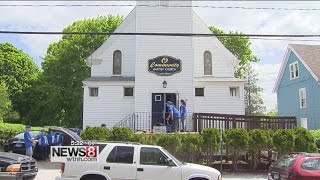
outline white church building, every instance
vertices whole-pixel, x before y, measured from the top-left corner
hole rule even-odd
[[[244,81],[234,77],[234,73],[239,61],[216,37],[184,36],[124,35],[111,35],[94,53],[87,58],[87,64],[91,69],[91,76],[83,81],[84,94],[83,113],[83,126],[99,126],[105,123],[109,128],[122,123],[138,126],[142,129],[147,129],[140,124],[148,123],[148,128],[165,121],[166,108],[165,103],[169,100],[175,103],[178,108],[182,99],[186,100],[188,113],[215,113],[244,115],[245,111],[244,94]],[[173,33],[206,34],[212,33],[208,27],[193,10],[191,1],[138,1],[135,7],[114,32],[119,33]],[[185,7],[176,7],[181,5]]]

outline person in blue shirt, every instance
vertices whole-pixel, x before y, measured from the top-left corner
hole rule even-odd
[[[32,157],[33,155],[33,141],[32,137],[30,133],[31,129],[31,126],[27,125],[26,126],[26,130],[24,134],[24,138],[26,153],[27,156]]]
[[[187,114],[186,101],[182,99],[180,102],[181,102],[180,109],[181,119],[181,123],[182,127],[181,131],[185,132],[186,130],[186,122]]]
[[[51,130],[49,134],[47,136],[48,144],[47,149],[47,153],[49,156],[50,158],[50,156],[51,150],[50,152],[51,146],[54,146],[56,144],[55,135],[53,131]]]
[[[167,104],[169,114],[166,120],[169,121],[170,117],[171,118],[173,119],[172,123],[173,121],[173,130],[174,132],[178,132],[180,131],[179,127],[180,121],[180,113],[171,101],[169,101],[165,104]]]
[[[55,136],[55,145],[59,145],[58,146],[62,145],[62,134],[56,133]]]
[[[81,130],[78,128],[76,132],[76,133],[79,137],[81,134]]]
[[[48,149],[47,151],[48,146],[49,142],[48,144],[48,139],[46,135],[45,134],[45,130],[41,130],[41,134],[38,136],[38,140],[40,148],[40,156],[41,160],[46,160],[46,159],[48,155],[47,156]]]

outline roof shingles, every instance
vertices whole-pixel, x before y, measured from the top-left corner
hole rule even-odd
[[[320,78],[320,45],[312,45],[294,44],[290,44],[291,46],[301,58],[307,65],[311,70],[317,77],[319,80]]]

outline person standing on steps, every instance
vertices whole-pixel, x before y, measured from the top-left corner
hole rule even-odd
[[[186,124],[187,114],[186,101],[182,99],[180,102],[181,102],[180,108],[178,109],[180,109],[181,119],[181,131],[184,132],[186,131]]]
[[[169,121],[170,117],[172,119],[173,125],[173,131],[176,132],[180,132],[179,123],[180,125],[180,113],[171,101],[169,101],[165,104],[167,104],[169,114],[166,120]]]

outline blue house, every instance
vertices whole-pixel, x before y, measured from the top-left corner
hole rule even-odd
[[[284,59],[282,63],[274,89],[274,93],[277,93],[279,116],[295,116],[297,119],[297,125],[311,130],[320,129],[320,81],[319,83],[320,75],[320,45],[311,45],[289,44]]]

